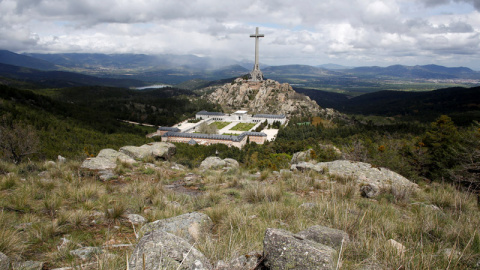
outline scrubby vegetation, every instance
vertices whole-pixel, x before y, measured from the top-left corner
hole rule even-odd
[[[15,259],[46,261],[49,268],[92,264],[95,269],[126,269],[126,258],[132,251],[139,226],[131,225],[124,216],[128,213],[140,214],[151,221],[175,216],[193,211],[205,212],[214,222],[213,236],[200,239],[195,245],[212,261],[225,260],[253,251],[262,249],[263,234],[268,227],[281,228],[295,232],[316,224],[344,230],[349,234],[351,241],[345,245],[340,260],[342,269],[357,269],[362,266],[371,265],[389,269],[462,269],[474,267],[480,258],[480,212],[476,205],[476,199],[471,193],[459,191],[447,183],[423,184],[419,190],[390,190],[376,200],[362,198],[351,179],[332,178],[327,174],[260,171],[239,168],[226,171],[172,170],[170,162],[156,161],[153,169],[142,164],[130,165],[122,164],[115,172],[120,176],[115,180],[100,182],[95,176],[80,173],[78,161],[61,164],[24,163],[19,166],[1,162],[0,191],[0,251]],[[87,261],[82,261],[68,253],[80,246],[92,246],[104,248],[104,254]],[[169,185],[184,178],[189,172],[200,176],[187,187],[195,193],[171,190]],[[406,246],[406,252],[401,256],[385,242],[392,238]],[[443,254],[447,248],[452,250],[451,256]]]

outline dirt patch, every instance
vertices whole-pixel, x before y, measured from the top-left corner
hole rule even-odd
[[[186,183],[188,182],[183,179],[174,182],[169,185],[165,185],[164,187],[173,191],[191,196],[196,196],[200,195],[204,192],[200,190],[200,186],[202,185],[191,185]]]

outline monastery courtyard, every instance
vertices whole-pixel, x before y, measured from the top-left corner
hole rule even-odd
[[[255,115],[247,115],[247,111],[237,111],[231,114],[227,114],[219,112],[213,112],[201,111],[196,114],[195,119],[189,119],[170,127],[159,127],[155,136],[162,136],[162,141],[177,142],[187,143],[193,145],[198,144],[207,145],[220,143],[241,148],[249,141],[261,144],[267,141],[274,141],[278,132],[278,128],[270,128],[273,126],[278,127],[287,123],[286,115],[257,114]],[[217,134],[207,134],[200,132],[200,126],[214,126]],[[262,125],[263,129],[259,131],[255,131]]]
[[[199,126],[201,123],[206,122],[212,124],[217,123],[214,121],[209,121],[208,118],[197,123],[189,123],[188,120],[178,123],[171,127],[179,128],[183,132],[188,131],[186,130],[191,130],[195,127]],[[230,129],[234,127],[239,123],[244,123],[241,121],[236,120],[231,122],[226,122],[228,125],[218,130],[218,134],[222,135],[226,134],[228,135],[233,134],[237,134],[239,135],[245,131],[233,130]],[[261,131],[267,135],[267,141],[274,141],[279,130],[267,127]],[[252,128],[246,131],[252,131],[256,129],[261,123],[256,123]],[[219,123],[225,123],[224,121]]]

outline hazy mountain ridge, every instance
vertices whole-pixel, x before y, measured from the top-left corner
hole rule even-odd
[[[281,66],[270,66],[263,69],[262,70],[266,76],[271,75],[285,75],[294,74],[313,75],[317,75],[322,76],[327,75],[331,75],[336,74],[333,72],[325,69],[307,65],[283,65]]]
[[[10,65],[0,63],[0,77],[5,77],[24,82],[26,81],[37,84],[40,87],[66,87],[92,85],[98,85],[118,87],[145,86],[144,82],[138,80],[128,79],[101,78],[72,72],[60,71],[45,71]]]
[[[466,79],[475,78],[480,78],[480,72],[473,71],[472,69],[464,67],[447,67],[436,65],[419,65],[415,66],[394,65],[386,67],[380,67],[376,66],[368,67],[358,67],[348,70],[348,72],[359,75],[385,76],[401,78],[430,79],[451,79],[462,78]]]
[[[253,62],[236,60],[224,58],[202,57],[194,55],[173,55],[169,54],[157,55],[135,54],[111,54],[77,53],[45,54],[34,53],[18,54],[7,51],[0,51],[0,63],[34,68],[43,70],[60,69],[76,69],[83,72],[90,72],[100,75],[140,75],[137,73],[152,72],[149,76],[140,73],[147,79],[164,78],[171,76],[180,76],[185,77],[184,81],[195,78],[212,79],[220,79],[224,76],[239,76],[253,66]],[[266,76],[275,77],[296,75],[325,77],[336,76],[346,76],[351,75],[384,78],[386,77],[406,79],[480,79],[480,73],[465,67],[447,67],[436,65],[418,65],[414,66],[396,65],[385,67],[374,66],[356,67],[351,67],[333,64],[326,64],[317,66],[301,65],[288,65],[274,66],[260,65]],[[236,67],[233,73],[232,67]]]
[[[138,68],[146,70],[151,69],[169,69],[176,68],[199,69],[204,69],[213,70],[233,65],[237,65],[241,62],[229,59],[223,59],[207,57],[201,57],[193,55],[179,55],[163,54],[157,55],[135,54],[99,54],[79,53],[57,54],[36,54],[32,53],[26,55],[47,61],[62,66],[72,68],[82,67],[101,68],[119,68],[123,69],[128,68]]]
[[[17,54],[6,50],[0,50],[0,63],[31,68],[42,70],[53,70],[58,68],[53,63],[37,58],[24,55]]]

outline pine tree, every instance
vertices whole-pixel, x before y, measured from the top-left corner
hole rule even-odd
[[[459,155],[460,143],[460,137],[457,129],[451,118],[445,115],[441,115],[436,121],[432,122],[430,128],[426,133],[423,139],[423,141],[428,150],[429,160],[427,165],[429,168],[427,176],[433,179],[441,180],[448,179],[449,171],[451,169],[457,164],[457,159]]]

